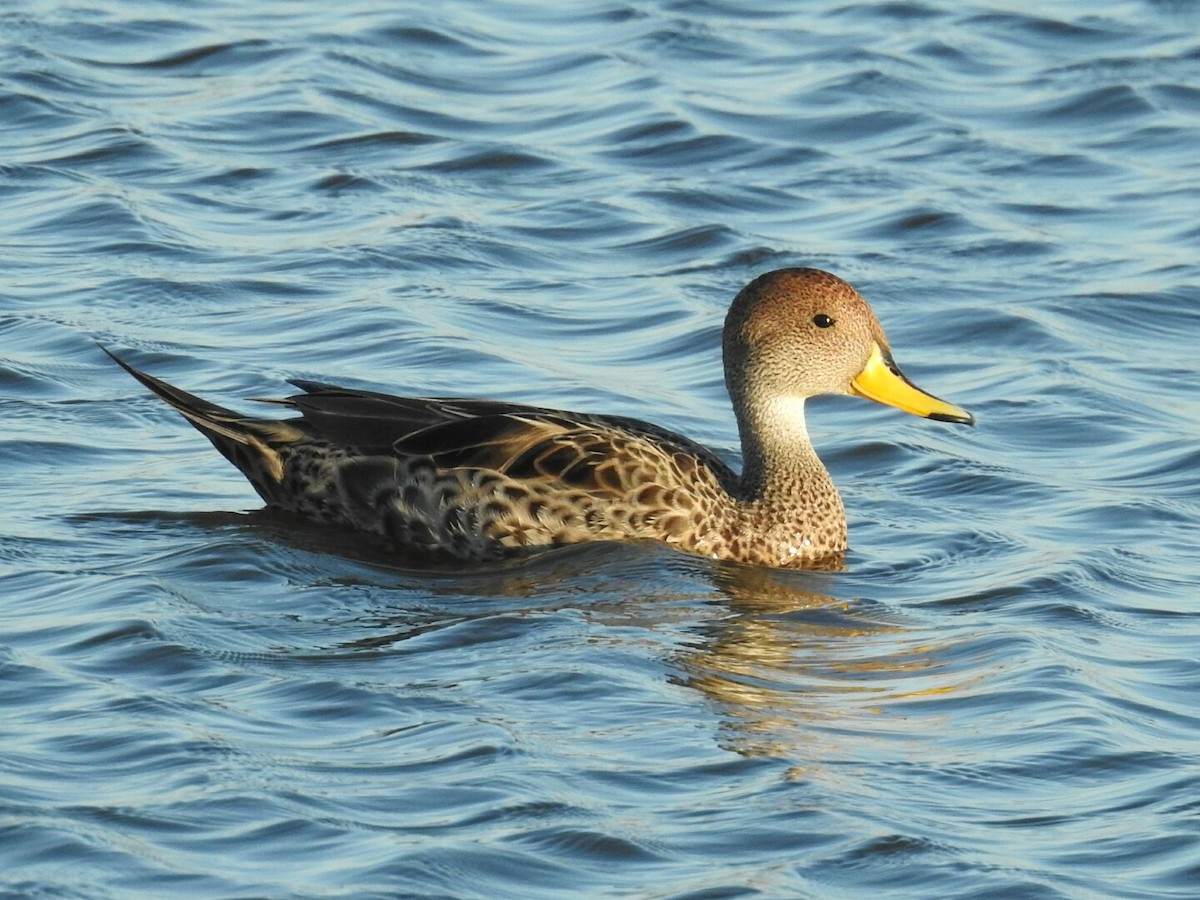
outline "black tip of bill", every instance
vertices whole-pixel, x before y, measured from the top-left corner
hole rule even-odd
[[[959,413],[930,412],[926,417],[936,421],[973,426],[976,424],[976,418],[971,414],[963,411]]]

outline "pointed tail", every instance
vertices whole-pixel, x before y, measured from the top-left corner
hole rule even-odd
[[[283,461],[277,449],[279,445],[293,442],[303,436],[303,432],[284,421],[249,418],[178,388],[135,368],[102,346],[102,350],[135,379],[177,411],[206,436],[218,451],[243,472],[264,499],[273,503],[273,485],[283,481]]]

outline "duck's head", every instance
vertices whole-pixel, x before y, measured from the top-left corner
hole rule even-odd
[[[894,363],[883,329],[865,299],[852,286],[826,271],[793,267],[764,274],[747,285],[734,300],[724,326],[725,377],[737,408],[799,403],[818,394],[855,394],[917,415],[946,422],[974,424],[973,415],[914,386]]]

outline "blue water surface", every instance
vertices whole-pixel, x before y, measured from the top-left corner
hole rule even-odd
[[[472,0],[458,3],[34,1],[0,6],[0,210],[0,891],[13,897],[853,897],[1194,898],[1200,890],[1200,404],[1194,399],[1200,315],[1200,6],[1183,0],[838,2],[623,0],[569,4]],[[953,428],[845,397],[814,401],[808,424],[847,502],[853,548],[844,573],[789,573],[713,563],[652,546],[589,545],[484,569],[416,570],[350,539],[262,510],[255,492],[191,427],[110,363],[97,341],[168,380],[238,409],[300,377],[405,393],[485,396],[647,418],[706,442],[736,464],[740,452],[718,360],[721,319],[734,292],[757,273],[790,264],[829,268],[871,299],[909,376],[978,415],[977,429]]]

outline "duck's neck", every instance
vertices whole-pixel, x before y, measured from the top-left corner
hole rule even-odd
[[[804,415],[804,398],[784,397],[739,405],[738,417],[744,463],[739,492],[744,513],[752,519],[747,525],[762,533],[771,533],[808,551],[844,550],[846,546],[846,529],[843,505],[830,475],[818,456],[809,438]]]

